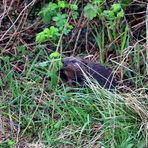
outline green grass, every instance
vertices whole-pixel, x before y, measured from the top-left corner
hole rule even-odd
[[[127,79],[131,81],[131,86],[127,86],[128,92],[115,90],[114,92],[110,92],[97,85],[93,85],[93,83],[89,83],[89,87],[85,88],[69,88],[59,80],[57,84],[51,82],[49,75],[51,72],[51,68],[48,51],[44,50],[47,47],[43,45],[37,45],[30,53],[26,48],[27,45],[23,45],[16,47],[17,52],[17,56],[6,56],[0,53],[0,136],[0,148],[17,147],[51,147],[55,148],[59,147],[82,148],[137,148],[144,148],[148,146],[148,90],[145,55],[142,55],[142,51],[145,45],[137,41],[134,46],[129,46],[129,30],[128,25],[117,23],[116,28],[112,29],[108,26],[107,22],[103,21],[102,26],[100,23],[96,28],[91,25],[87,26],[92,32],[89,37],[89,41],[96,45],[99,62],[105,65],[109,64],[117,67],[115,70],[119,76],[119,80],[123,81],[121,76],[126,75]],[[60,51],[61,57],[63,52],[62,50],[65,46],[65,41],[69,44],[67,40],[63,40],[64,36],[62,32],[57,45],[54,42],[55,51]],[[20,60],[25,66],[21,74],[14,65]],[[82,38],[77,35],[74,46],[78,47],[78,40]],[[109,62],[105,63],[108,59],[112,59]],[[83,26],[78,32],[82,30]]]
[[[43,52],[39,51],[37,55],[32,60],[28,65],[24,73],[20,74],[16,71],[14,71],[10,65],[10,59],[3,59],[4,64],[1,68],[3,75],[2,81],[5,86],[1,86],[0,111],[1,124],[3,131],[1,136],[6,138],[6,140],[11,140],[10,145],[21,144],[21,140],[26,145],[42,145],[50,147],[66,146],[73,147],[92,147],[96,146],[98,147],[102,146],[107,147],[124,148],[139,147],[143,148],[146,142],[146,131],[145,129],[147,125],[147,105],[146,103],[147,95],[142,95],[135,91],[128,94],[123,94],[118,92],[112,93],[93,85],[90,85],[90,89],[86,88],[76,89],[70,92],[70,89],[61,84],[57,85],[56,89],[52,90],[50,84],[47,73],[45,73],[44,69],[40,69],[34,66],[38,63],[40,56],[43,56]],[[7,141],[3,141],[0,146],[3,147],[8,147],[9,143]]]

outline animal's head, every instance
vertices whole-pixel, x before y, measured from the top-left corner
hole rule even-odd
[[[59,71],[60,78],[66,82],[67,84],[67,82],[71,82],[73,83],[74,81],[75,85],[77,81],[80,85],[83,85],[84,81],[83,83],[83,74],[82,70],[84,70],[84,64],[83,59],[74,57],[66,57],[62,59],[63,66]]]
[[[66,57],[62,59],[63,67],[66,67],[64,68],[71,66],[69,67],[73,67],[74,70],[78,70],[79,71],[81,67],[83,70],[83,66],[84,68],[87,64],[87,61],[81,58],[70,56],[72,57]]]

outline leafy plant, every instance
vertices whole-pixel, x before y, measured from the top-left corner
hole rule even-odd
[[[54,22],[55,21],[56,26],[57,26],[61,29],[64,25],[66,22],[67,15],[66,14],[62,14],[58,13],[55,17],[53,17]]]
[[[41,32],[36,35],[36,41],[40,43],[46,40],[46,39],[50,39],[56,41],[57,38],[63,33],[64,35],[68,35],[68,33],[72,30],[73,26],[69,24],[68,20],[68,15],[64,13],[62,13],[62,10],[67,8],[71,10],[72,11],[72,15],[73,19],[76,19],[78,16],[79,15],[77,11],[78,8],[76,4],[72,3],[73,4],[69,4],[64,1],[59,1],[56,3],[50,2],[49,4],[40,11],[39,15],[45,23],[49,23],[53,21],[54,23],[54,24],[52,23],[49,28],[46,28]]]
[[[58,35],[59,37],[58,29],[53,26],[52,26],[48,29],[49,28],[45,28],[42,32],[38,33],[36,37],[36,41],[40,43],[44,41],[45,41],[45,40],[50,38],[55,40]]]
[[[49,77],[50,75],[51,81],[51,87],[56,87],[57,85],[58,75],[57,77],[57,72],[60,66],[61,68],[62,64],[60,57],[60,54],[58,52],[54,52],[51,54],[50,55],[49,59],[50,57],[50,67],[48,73]]]
[[[58,5],[55,3],[50,2],[50,3],[39,12],[39,16],[42,18],[45,23],[47,23],[53,18],[51,17],[55,15],[58,8]]]
[[[97,8],[92,4],[88,3],[84,8],[84,16],[86,17],[90,20],[91,20],[95,17],[97,16]]]
[[[42,32],[38,33],[36,37],[36,41],[40,43],[46,40],[47,39],[51,39],[55,41],[57,40],[60,35],[61,34],[68,35],[71,31],[73,28],[73,27],[68,21],[68,15],[62,12],[62,10],[69,9],[72,11],[71,16],[74,20],[75,19],[77,18],[79,14],[77,10],[78,10],[78,7],[76,3],[69,4],[65,1],[59,1],[56,3],[50,2],[49,4],[40,11],[39,15],[43,20],[46,23],[54,22],[54,24],[52,23],[49,28],[45,28]],[[106,20],[109,27],[114,31],[114,28],[119,21],[124,15],[124,14],[119,3],[115,3],[111,6],[110,10],[106,10],[106,9],[102,7],[103,0],[94,0],[90,3],[87,3],[85,7],[84,8],[84,16],[90,20],[91,20],[98,16],[102,21]]]
[[[121,9],[121,7],[119,3],[115,3],[111,6],[111,10],[115,13],[119,12]]]
[[[6,140],[1,143],[0,144],[0,148],[9,148],[13,147],[15,143],[14,140],[8,139]]]
[[[57,72],[62,65],[61,59],[60,57],[60,53],[58,52],[54,52],[49,55],[51,56],[49,56],[47,61],[39,62],[41,63],[36,64],[36,67],[41,67],[39,68],[45,69],[46,73],[49,73],[47,74],[50,78],[50,86],[51,88],[55,88],[57,85],[58,75],[57,77]],[[50,68],[47,68],[48,67]]]
[[[61,1],[59,0],[58,3],[58,7],[63,9],[66,8],[67,4],[66,5],[65,1]]]
[[[115,26],[118,26],[119,23],[121,18],[125,15],[124,14],[119,3],[114,3],[111,7],[111,9],[109,10],[104,10],[101,15],[103,16],[101,17],[105,17],[106,21],[107,21],[110,28],[111,29],[114,31]]]
[[[104,19],[110,23],[108,24],[112,27],[114,26],[118,18],[119,21],[124,15],[124,14],[119,3],[114,3],[111,7],[111,9],[107,9],[107,10],[103,8],[101,4],[102,4],[103,0],[95,0],[91,3],[87,3],[85,7],[84,8],[84,16],[90,20],[91,20],[98,16],[100,18],[102,19],[100,20],[104,20]]]
[[[73,26],[68,23],[67,20],[67,15],[66,14],[62,14],[58,13],[57,16],[53,17],[53,21],[55,21],[56,26],[57,26],[59,31],[64,33],[66,35],[70,32],[73,27]]]

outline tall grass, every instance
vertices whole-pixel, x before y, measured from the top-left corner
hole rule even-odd
[[[4,64],[1,68],[1,70],[4,74],[3,80],[6,86],[1,86],[0,110],[1,126],[1,138],[5,137],[6,139],[14,142],[13,146],[18,146],[23,144],[27,146],[36,145],[43,147],[56,147],[60,146],[67,147],[108,147],[142,147],[146,146],[147,140],[146,141],[147,135],[147,121],[148,115],[147,94],[143,94],[140,90],[136,89],[126,94],[117,91],[113,92],[110,92],[92,83],[89,84],[88,88],[76,88],[72,90],[63,84],[57,86],[55,90],[51,90],[50,85],[50,81],[47,73],[44,73],[44,70],[34,66],[38,63],[38,59],[41,55],[40,51],[29,64],[29,65],[23,75],[12,70],[9,59],[3,60]],[[8,147],[5,140],[1,145],[3,148],[4,144]],[[144,85],[142,89],[146,89]]]

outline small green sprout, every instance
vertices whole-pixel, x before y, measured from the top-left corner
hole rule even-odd
[[[49,77],[50,75],[51,81],[51,88],[55,88],[57,85],[58,75],[57,77],[57,72],[60,68],[62,65],[61,58],[60,57],[60,53],[58,52],[54,52],[52,53],[51,53],[49,57],[50,59],[50,67],[48,73]]]
[[[119,3],[114,3],[111,8],[113,12],[117,13],[118,12],[121,10],[121,7]]]

